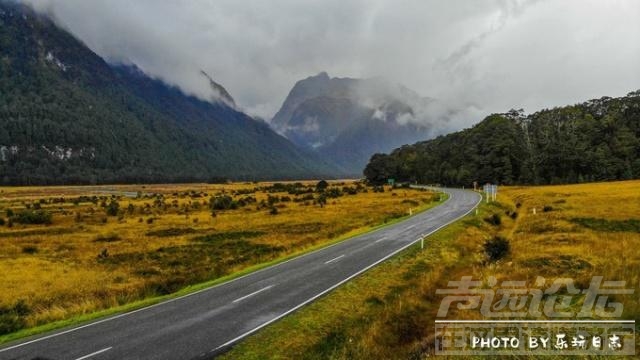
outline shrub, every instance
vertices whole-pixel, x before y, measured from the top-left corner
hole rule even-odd
[[[24,210],[17,213],[11,218],[14,222],[22,224],[47,224],[47,225],[52,223],[52,216],[50,212],[43,210]]]
[[[108,216],[117,216],[119,211],[119,204],[116,200],[112,199],[106,207],[105,210]]]
[[[316,185],[316,190],[320,192],[325,190],[329,185],[327,181],[323,180],[320,180]]]
[[[0,226],[4,226],[5,224],[5,219],[0,217]]]
[[[94,238],[94,242],[113,242],[121,240],[120,236],[117,234],[113,233],[109,233],[107,234],[103,234],[97,235],[95,239]]]
[[[553,210],[553,207],[549,205],[545,205],[543,208],[543,212],[549,212]]]
[[[102,250],[97,256],[98,259],[107,259],[109,257],[109,253],[107,249],[102,249]]]
[[[501,218],[499,214],[494,214],[484,219],[486,222],[495,226],[499,226],[501,223]]]
[[[234,201],[230,196],[226,195],[221,195],[219,196],[211,197],[210,202],[210,206],[212,210],[221,210],[236,209],[238,206],[237,202]]]
[[[36,246],[30,245],[29,246],[25,246],[22,248],[22,252],[26,254],[34,254],[38,252],[38,248]]]
[[[510,245],[509,241],[505,238],[500,236],[496,236],[484,243],[484,250],[490,261],[496,261],[501,259],[507,255],[510,251]]]

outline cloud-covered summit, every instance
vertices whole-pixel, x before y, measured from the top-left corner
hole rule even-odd
[[[597,1],[593,0],[541,1],[506,0],[461,1],[412,0],[400,2],[388,0],[278,0],[268,1],[206,0],[200,1],[108,0],[22,0],[40,11],[50,13],[57,23],[72,32],[98,54],[113,62],[134,63],[147,73],[202,98],[210,97],[211,86],[203,71],[225,87],[245,111],[268,118],[274,115],[296,80],[327,70],[332,75],[359,78],[383,77],[449,104],[461,103],[477,105],[478,116],[515,107],[530,111],[605,95],[622,95],[640,86],[640,2],[633,0]],[[467,117],[453,120],[457,127],[467,126],[479,119]]]

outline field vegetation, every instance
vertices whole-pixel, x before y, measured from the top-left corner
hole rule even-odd
[[[432,193],[406,188],[368,187],[358,182],[267,183],[251,183],[216,185],[172,185],[73,187],[0,187],[0,335],[79,316],[153,297],[173,293],[187,286],[227,276],[260,264],[273,261],[356,234],[407,215],[410,209],[416,211],[436,205],[439,198]]]
[[[225,355],[225,359],[423,359],[434,355],[434,322],[443,295],[436,295],[436,289],[446,289],[449,281],[458,280],[463,276],[470,276],[490,287],[489,278],[494,276],[500,284],[504,280],[525,280],[531,285],[539,275],[550,281],[561,278],[573,278],[578,288],[587,289],[592,276],[603,276],[605,280],[626,281],[625,288],[635,289],[634,295],[615,295],[609,299],[624,304],[623,319],[640,321],[640,302],[638,295],[640,280],[640,181],[559,186],[523,187],[505,187],[499,193],[497,202],[482,204],[477,215],[473,214],[429,237],[424,250],[413,247],[341,287],[322,299],[287,317],[245,340]],[[447,319],[483,319],[478,310],[458,310],[452,307]],[[583,298],[570,305],[579,310]]]

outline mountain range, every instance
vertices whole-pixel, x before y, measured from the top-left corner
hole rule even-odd
[[[299,81],[295,84],[280,109],[270,122],[273,128],[299,146],[317,153],[349,174],[359,175],[373,153],[389,151],[403,144],[410,143],[428,138],[432,132],[432,125],[425,114],[436,100],[424,98],[406,87],[378,78],[369,79],[331,78],[325,71]]]
[[[265,122],[257,120],[238,110],[231,95],[207,73],[201,72],[202,78],[211,85],[211,101],[198,99],[147,75],[133,64],[110,64],[52,21],[23,5],[2,1],[0,5],[0,132],[0,184],[71,184],[137,182],[171,182],[237,180],[291,179],[334,177],[343,174],[337,167],[314,152],[300,148],[271,129]]]

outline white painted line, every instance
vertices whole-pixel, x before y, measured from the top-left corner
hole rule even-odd
[[[345,256],[345,254],[343,254],[335,258],[325,262],[325,264],[328,264],[338,260]]]
[[[108,348],[103,349],[92,353],[81,357],[76,359],[77,360],[82,360],[87,359],[91,357],[105,352],[111,349],[112,349],[112,347],[108,347]]]
[[[255,295],[259,293],[267,290],[273,287],[273,285],[270,285],[254,292],[237,299],[232,302],[235,303],[236,303],[248,298]]]
[[[387,239],[388,238],[385,237],[381,238],[375,241],[375,243],[377,243],[383,241]]]
[[[402,247],[370,265],[362,269],[323,291],[279,315],[264,323],[230,340],[214,349],[214,351],[225,347],[232,344],[241,339],[263,328],[295,311],[322,296],[363,273],[382,262],[390,258],[412,246],[416,242],[412,242]],[[470,209],[459,217],[455,218],[426,234],[424,236],[429,236],[456,221],[466,216],[474,210],[479,205],[482,200],[481,196],[478,202]],[[453,197],[451,193],[448,201]]]
[[[413,228],[418,224],[416,224],[406,227],[406,230],[408,230]]]
[[[435,320],[435,323],[585,323],[589,324],[594,323],[635,323],[635,320]]]

